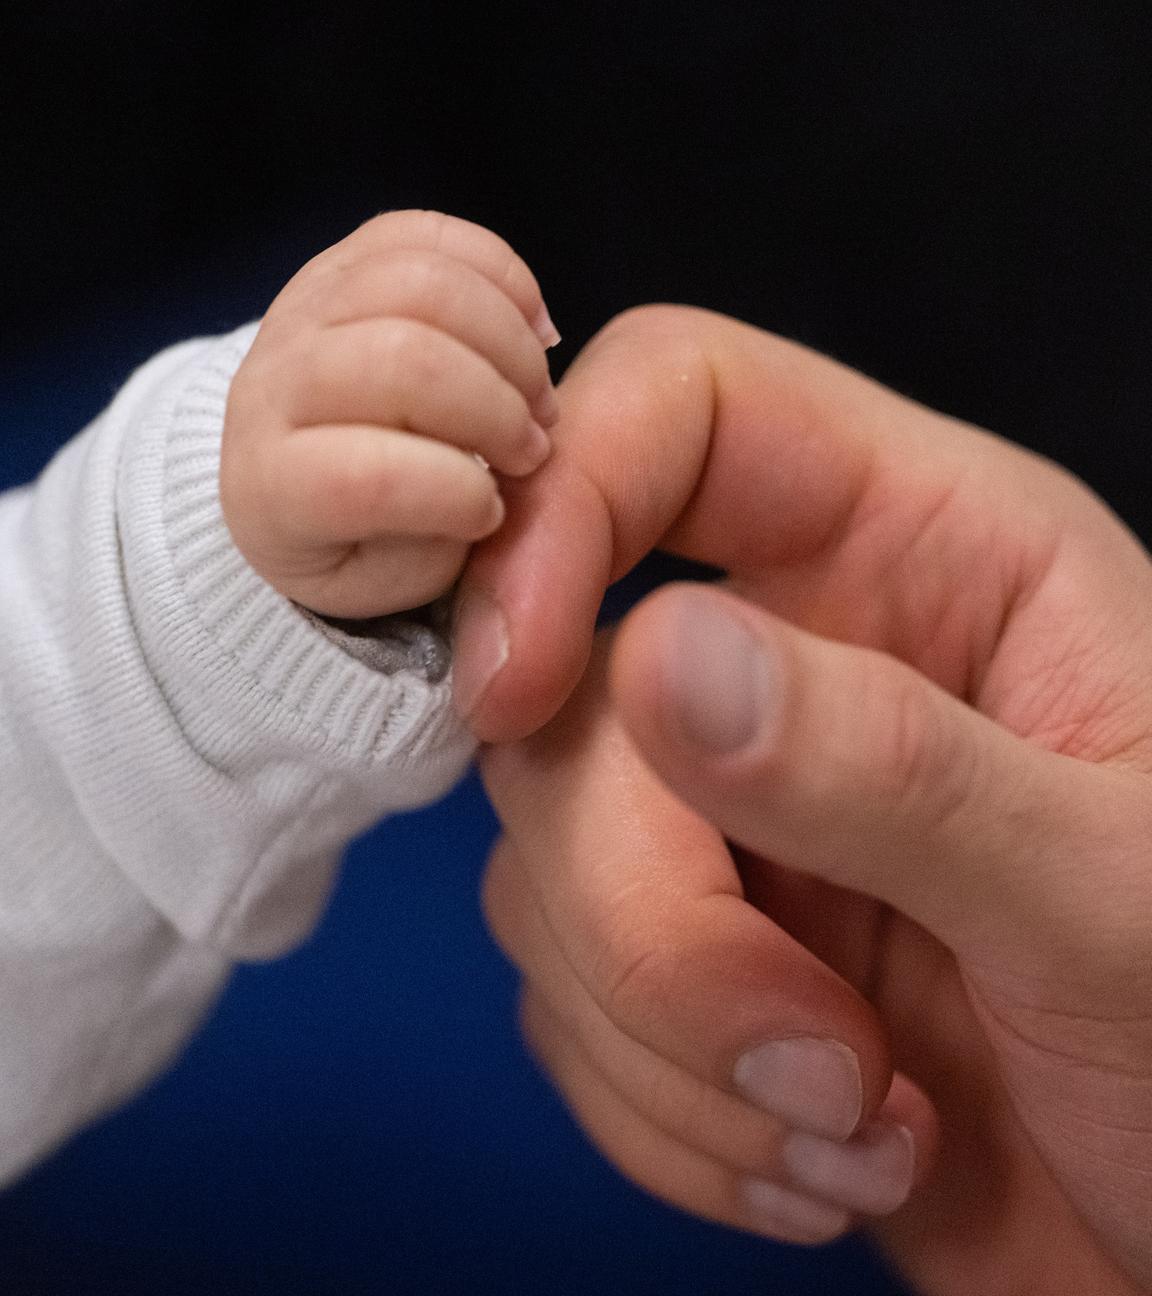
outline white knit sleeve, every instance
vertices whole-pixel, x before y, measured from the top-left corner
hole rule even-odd
[[[163,1066],[199,1021],[236,959],[273,957],[307,936],[322,910],[342,847],[383,814],[435,800],[459,777],[472,753],[470,740],[452,714],[442,654],[428,651],[430,632],[397,626],[396,643],[361,661],[252,572],[231,542],[218,503],[219,440],[228,385],[255,332],[251,326],[223,339],[190,342],[163,353],[136,373],[108,410],[56,457],[35,485],[0,496],[0,1180],[9,1179],[83,1123],[120,1101]]]

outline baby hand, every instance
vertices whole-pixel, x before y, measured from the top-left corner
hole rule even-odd
[[[438,213],[406,210],[377,217],[303,266],[274,301],[230,389],[223,435],[220,490],[225,521],[247,562],[285,596],[320,614],[359,619],[417,607],[449,590],[464,564],[470,544],[497,530],[505,512],[493,471],[518,477],[533,472],[550,453],[547,433],[558,412],[544,349],[558,340],[533,275],[507,244],[482,227]]]

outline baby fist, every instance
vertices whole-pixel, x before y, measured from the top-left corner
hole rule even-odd
[[[516,476],[531,473],[550,453],[547,433],[558,413],[544,349],[558,340],[532,273],[507,244],[486,229],[439,213],[410,211],[380,215],[306,264],[276,298],[231,386],[222,440],[220,495],[225,519],[239,549],[253,568],[289,599],[326,616],[361,618],[417,607],[448,591],[461,570],[470,544],[496,530],[504,510],[493,471]]]

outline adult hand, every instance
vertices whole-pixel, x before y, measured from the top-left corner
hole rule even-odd
[[[594,486],[612,519],[617,567],[656,541],[730,572],[729,588],[666,587],[627,618],[612,655],[613,706],[602,653],[558,720],[526,742],[487,753],[485,777],[508,834],[494,854],[485,894],[493,931],[524,974],[528,1034],[593,1140],[638,1183],[690,1211],[788,1240],[818,1242],[868,1219],[918,1289],[943,1296],[1025,1290],[1048,1294],[1148,1290],[1152,1281],[1152,566],[1134,539],[1082,485],[1046,461],[912,403],[804,349],[706,312],[662,307],[623,316],[592,344],[564,382],[556,469]],[[528,608],[554,563],[563,581],[602,539],[586,529],[562,550],[564,503],[526,511],[521,541],[479,569],[493,590],[512,573],[529,582]],[[564,652],[544,652],[536,697],[553,696],[584,660],[577,629]],[[570,578],[552,601],[582,612],[591,585]]]

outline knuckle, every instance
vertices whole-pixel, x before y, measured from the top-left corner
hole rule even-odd
[[[630,357],[642,353],[646,360],[628,391],[628,399],[636,412],[666,405],[669,399],[669,379],[673,380],[677,408],[690,410],[695,417],[704,418],[712,400],[714,378],[711,365],[698,330],[689,326],[693,308],[657,304],[631,308],[617,316],[600,330],[584,350]]]
[[[409,209],[386,214],[381,219],[391,218],[392,229],[387,230],[387,238],[394,243],[398,236],[411,247],[449,254],[456,249],[485,241],[496,240],[496,236],[481,226],[457,216],[434,209]]]
[[[437,252],[414,250],[397,254],[390,269],[401,291],[402,299],[416,306],[441,310],[452,307],[458,298],[461,269],[448,258]]]
[[[623,335],[678,332],[683,330],[686,316],[690,313],[690,308],[664,303],[651,303],[631,307],[614,316],[599,332],[598,338],[612,338]]]
[[[409,214],[403,210],[397,211],[387,210],[378,213],[364,221],[356,230],[356,236],[367,242],[371,242],[381,238],[388,229],[404,221]]]
[[[457,313],[462,271],[459,265],[441,253],[419,248],[402,248],[388,251],[360,264],[331,287],[329,301],[325,303],[325,313],[335,322],[370,318],[403,320],[405,311],[417,311],[420,317]]]
[[[456,222],[456,218],[437,210],[418,210],[410,214],[414,231],[421,242],[426,238],[428,246],[434,249],[440,248]]]
[[[412,321],[404,319],[385,319],[365,333],[364,354],[360,359],[366,371],[374,374],[377,382],[389,387],[420,389],[438,384],[444,377],[442,367],[432,346],[426,329]]]
[[[380,244],[391,243],[399,234],[424,246],[436,247],[443,238],[445,230],[453,218],[438,210],[414,209],[401,209],[382,212],[366,221],[360,228],[360,232],[369,244]]]

